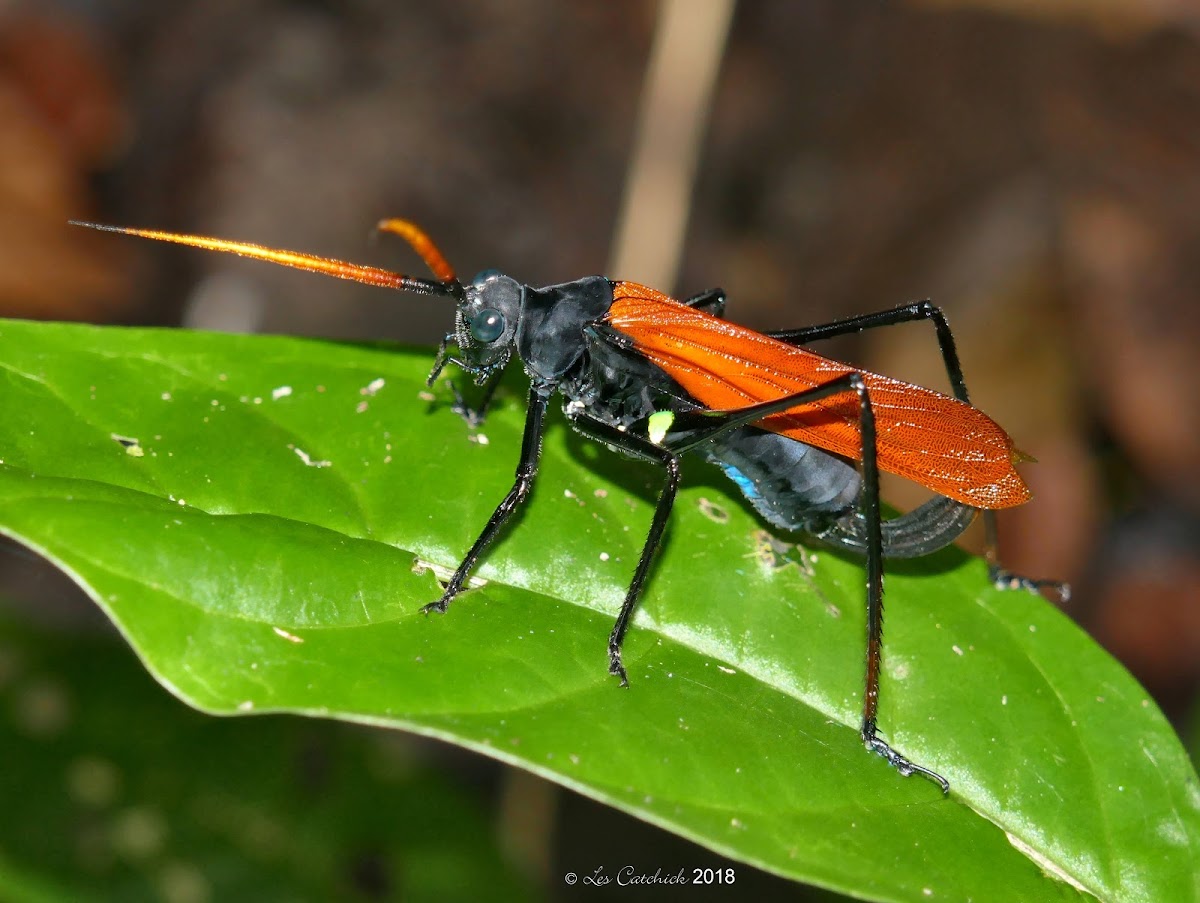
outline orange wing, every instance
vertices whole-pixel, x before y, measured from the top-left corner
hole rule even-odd
[[[621,282],[614,285],[614,301],[605,321],[632,340],[636,350],[678,382],[693,397],[711,409],[728,410],[797,393],[851,372],[856,369],[689,307],[661,293],[635,283]],[[936,391],[860,370],[876,415],[878,464],[881,469],[910,479],[943,495],[977,508],[996,509],[1023,504],[1032,495],[1013,465],[1022,458],[1009,437],[994,421],[972,406]],[[849,393],[796,407],[758,422],[758,426],[834,453],[861,460],[858,400]]]

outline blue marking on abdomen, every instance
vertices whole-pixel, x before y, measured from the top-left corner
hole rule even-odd
[[[731,464],[721,463],[720,465],[725,474],[736,483],[747,499],[753,502],[761,499],[761,496],[757,488],[756,484],[747,477],[737,468]]]

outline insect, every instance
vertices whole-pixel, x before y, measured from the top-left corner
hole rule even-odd
[[[443,613],[460,593],[483,552],[526,498],[536,477],[548,405],[557,392],[565,397],[564,411],[574,429],[627,455],[662,467],[666,476],[633,577],[608,641],[608,671],[627,685],[621,647],[670,515],[680,477],[680,456],[695,452],[722,468],[763,518],[780,529],[799,530],[865,557],[867,624],[866,673],[861,728],[862,742],[906,776],[918,772],[949,791],[947,779],[895,751],[877,732],[877,709],[882,658],[883,559],[926,556],[956,540],[981,510],[987,522],[990,577],[999,586],[1032,590],[1063,585],[1012,574],[997,565],[994,511],[1024,503],[1031,494],[1013,465],[1025,458],[998,424],[970,404],[952,334],[941,311],[928,301],[796,330],[763,334],[724,320],[725,295],[717,288],[679,302],[646,286],[594,276],[538,289],[495,270],[484,270],[464,284],[425,232],[407,220],[387,219],[377,229],[401,236],[430,268],[432,279],[247,243],[158,231],[79,223],[97,229],[231,253],[382,287],[448,297],[456,305],[455,328],[442,339],[428,381],[431,386],[449,362],[483,386],[481,400],[472,408],[455,388],[455,409],[472,425],[482,422],[503,370],[516,358],[530,380],[525,425],[515,480],[437,599],[422,610]],[[933,323],[954,397],[828,360],[802,347],[810,341],[920,319]],[[908,514],[883,521],[879,493],[880,469],[915,480],[937,495]]]

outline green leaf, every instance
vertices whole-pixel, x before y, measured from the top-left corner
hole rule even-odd
[[[627,691],[606,674],[605,642],[642,542],[662,476],[552,425],[534,497],[478,571],[488,584],[458,599],[445,616],[421,616],[417,608],[440,594],[433,574],[413,563],[453,569],[510,484],[520,442],[523,391],[516,379],[483,430],[472,434],[442,399],[422,396],[429,355],[305,340],[11,323],[0,325],[5,421],[0,429],[0,528],[68,571],[110,616],[157,678],[186,702],[213,713],[289,711],[393,726],[448,740],[532,771],[761,868],[873,900],[1070,900],[1089,893],[1106,900],[1186,901],[1199,897],[1200,786],[1181,744],[1143,689],[1057,610],[1035,595],[991,590],[982,564],[953,551],[887,572],[887,644],[879,726],[896,748],[951,780],[949,800],[927,779],[903,779],[857,740],[864,636],[863,577],[858,563],[771,540],[711,467],[689,466],[666,545],[626,643]]]
[[[0,622],[0,801],[0,898],[6,901],[245,900],[445,899],[506,900],[525,897],[531,890],[506,869],[483,814],[418,758],[408,744],[389,743],[390,735],[282,717],[237,722],[204,717],[173,702],[109,637],[67,638],[33,634]]]

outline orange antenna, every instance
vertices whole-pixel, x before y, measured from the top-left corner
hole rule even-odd
[[[389,220],[380,225],[400,223],[399,227],[386,229],[404,237],[430,267],[439,281],[418,278],[375,267],[249,243],[185,234],[108,225],[72,220],[71,224],[108,232],[129,235],[233,254],[375,286],[429,294],[460,296],[463,291],[453,272],[433,243],[421,230],[401,220]],[[409,232],[402,231],[407,225]]]
[[[389,218],[379,221],[376,226],[377,231],[391,233],[402,237],[423,260],[437,279],[443,282],[458,282],[453,269],[425,231],[415,224],[407,220],[396,218]]]

